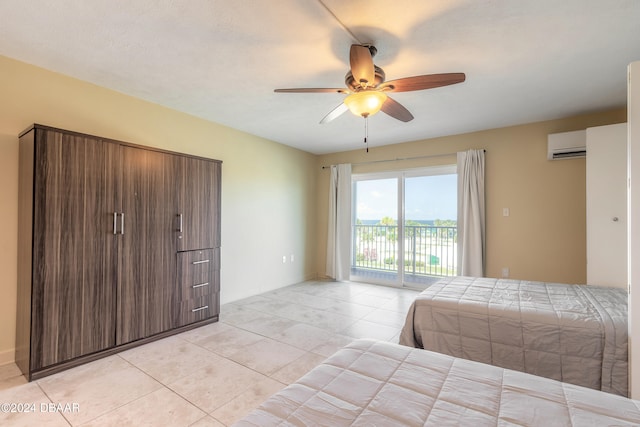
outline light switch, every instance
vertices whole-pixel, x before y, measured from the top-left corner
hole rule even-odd
[[[503,208],[503,216],[506,217],[510,216],[510,212],[509,208]]]

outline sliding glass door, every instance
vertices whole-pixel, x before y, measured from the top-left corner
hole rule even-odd
[[[457,211],[457,177],[454,165],[419,170],[377,174],[353,175],[353,182],[352,257],[351,280],[423,288],[443,276],[455,275],[457,255],[456,246],[457,229],[456,225]]]
[[[416,287],[423,287],[443,276],[452,276],[456,274],[457,248],[457,176],[454,168],[437,169],[430,172],[449,172],[429,175],[406,176],[404,182],[404,278],[404,284]]]
[[[373,175],[369,175],[363,179],[354,179],[353,194],[355,216],[352,221],[352,266],[351,271],[352,279],[357,278],[371,282],[394,284],[398,282],[399,276],[397,267],[398,245],[398,197],[399,193],[398,178]]]

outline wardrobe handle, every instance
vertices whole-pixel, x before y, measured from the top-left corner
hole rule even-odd
[[[207,305],[205,306],[204,306],[190,310],[193,312],[191,313],[196,312],[207,309],[208,307],[208,305]]]
[[[193,265],[201,264],[205,263],[209,263],[211,261],[208,259],[205,260],[197,261],[192,262]]]
[[[178,232],[181,233],[183,232],[183,214],[178,214],[179,220],[179,225]]]
[[[123,235],[124,235],[124,218],[125,216],[123,212],[121,214],[120,212],[121,218],[121,227],[120,234]]]
[[[117,217],[118,213],[116,212],[114,212],[113,215],[113,234],[116,235],[117,233]]]
[[[194,289],[206,286],[209,286],[209,282],[205,282],[205,283],[194,285],[192,285],[193,290]]]

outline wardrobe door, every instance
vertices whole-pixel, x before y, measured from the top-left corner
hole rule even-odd
[[[119,270],[117,344],[129,342],[155,334],[172,328],[175,295],[176,255],[175,235],[177,227],[177,220],[175,212],[176,179],[174,175],[177,156],[131,147],[122,146],[122,178],[121,199],[122,203],[117,220],[120,243],[120,265]]]
[[[179,225],[177,239],[178,251],[184,251],[220,247],[220,194],[221,166],[220,162],[187,157],[180,157],[179,177],[178,210]]]
[[[32,332],[31,371],[113,346],[115,339],[116,248],[112,226],[112,213],[115,197],[115,163],[118,146],[89,137],[37,129],[36,134],[34,174]]]

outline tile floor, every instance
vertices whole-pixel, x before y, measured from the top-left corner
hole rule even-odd
[[[213,427],[231,425],[271,395],[298,378],[352,339],[368,337],[397,342],[408,308],[419,291],[356,283],[309,281],[223,305],[219,322],[135,348],[28,384],[14,364],[0,366],[0,426],[180,426]],[[23,404],[36,411],[29,413],[7,412],[6,403]]]

